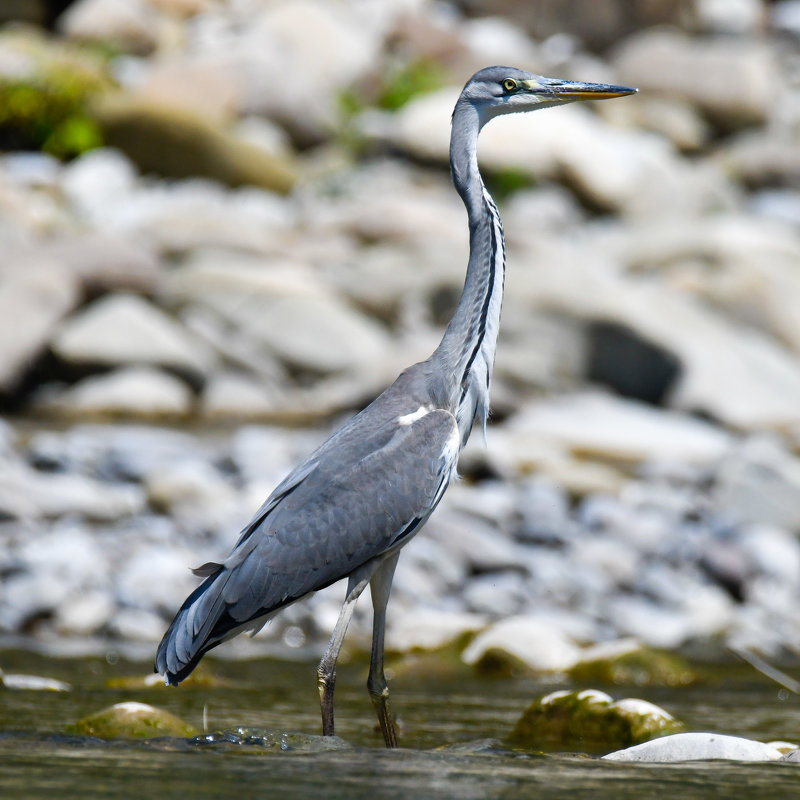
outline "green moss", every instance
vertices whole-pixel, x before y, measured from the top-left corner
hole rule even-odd
[[[498,170],[487,172],[485,179],[487,187],[496,201],[500,202],[516,192],[534,187],[535,182],[531,175],[523,170],[512,168],[507,168]]]
[[[13,31],[0,36],[0,49],[14,55],[25,66],[10,76],[0,77],[0,149],[40,149],[62,159],[70,158],[102,144],[100,128],[87,110],[89,99],[111,87],[106,63],[93,54],[84,53],[75,47],[49,41],[33,33]]]
[[[387,80],[379,97],[378,104],[381,108],[388,110],[397,110],[417,96],[431,92],[442,87],[444,82],[442,68],[435,62],[425,58],[409,63],[392,74]]]
[[[576,749],[588,752],[606,752],[630,746],[662,736],[683,731],[685,726],[661,708],[641,700],[629,699],[615,701],[604,693],[593,690],[556,692],[536,700],[522,714],[508,740],[514,745],[528,749]]]
[[[579,683],[637,686],[685,686],[697,681],[697,676],[686,660],[675,654],[644,647],[639,647],[614,657],[579,663],[569,671],[570,678]]]
[[[198,734],[196,729],[170,713],[152,706],[136,702],[120,703],[83,718],[67,728],[67,733],[91,736],[103,739],[128,738],[141,739],[169,736],[186,738]]]

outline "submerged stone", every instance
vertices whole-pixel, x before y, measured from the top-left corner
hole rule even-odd
[[[195,728],[169,712],[149,705],[137,702],[122,702],[83,718],[67,728],[69,733],[92,736],[103,739],[126,738],[139,738],[143,739],[166,736],[181,737],[193,737],[198,733]]]
[[[512,744],[530,749],[552,748],[577,749],[584,751],[596,751],[625,747],[682,730],[684,726],[663,709],[646,701],[632,698],[615,701],[606,693],[595,690],[553,692],[533,702],[521,716],[509,738]]]
[[[635,646],[633,648],[588,660],[583,660],[569,670],[570,677],[577,683],[600,683],[608,685],[647,686],[686,686],[696,681],[696,675],[686,660],[675,654],[643,646]]]

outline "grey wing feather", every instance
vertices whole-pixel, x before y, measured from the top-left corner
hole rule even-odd
[[[356,419],[328,441],[279,485],[243,530],[236,546],[218,570],[212,563],[199,568],[209,576],[186,601],[162,640],[156,659],[156,669],[175,683],[183,679],[207,650],[248,627],[257,629],[266,617],[300,597],[327,586],[397,546],[422,525],[440,499],[455,470],[459,439],[455,418],[448,411],[434,410],[408,425],[399,425],[396,416],[380,415],[379,425],[367,416]]]

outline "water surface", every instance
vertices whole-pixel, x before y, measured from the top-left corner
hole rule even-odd
[[[6,672],[27,672],[67,681],[74,687],[67,693],[6,690],[0,694],[0,795],[4,798],[72,797],[123,798],[161,797],[486,798],[662,798],[677,791],[690,798],[751,797],[800,798],[800,766],[786,763],[736,764],[721,762],[668,765],[613,764],[580,754],[514,752],[502,742],[531,698],[562,686],[522,677],[490,680],[453,666],[433,670],[399,664],[392,681],[392,703],[401,723],[401,749],[384,751],[365,689],[366,663],[341,664],[337,689],[337,735],[343,740],[335,750],[320,747],[330,743],[320,738],[314,662],[267,659],[241,663],[206,660],[211,672],[229,685],[116,689],[108,688],[109,679],[145,675],[150,665],[103,658],[55,659],[22,651],[0,651],[0,663]],[[613,696],[639,696],[663,706],[695,730],[714,730],[766,740],[800,738],[800,702],[746,668],[727,667],[703,685],[677,689],[612,688]],[[285,747],[169,739],[107,742],[64,734],[66,727],[78,718],[125,699],[162,706],[203,730],[233,730],[242,725],[268,736]]]

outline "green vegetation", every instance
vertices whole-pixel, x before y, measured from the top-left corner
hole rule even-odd
[[[693,669],[684,658],[676,654],[645,647],[639,647],[610,658],[581,662],[569,671],[570,677],[577,682],[609,685],[662,686],[684,686],[695,682],[697,677]]]
[[[381,108],[392,111],[399,109],[415,97],[431,92],[442,87],[444,80],[442,67],[436,62],[426,59],[421,59],[407,64],[394,73],[388,78],[378,99],[378,104]]]
[[[0,149],[40,149],[62,159],[72,158],[103,143],[101,130],[88,111],[89,99],[111,87],[104,62],[95,56],[64,45],[56,46],[31,33],[11,32],[3,36],[3,49],[14,53],[19,59],[21,68],[0,77]]]

